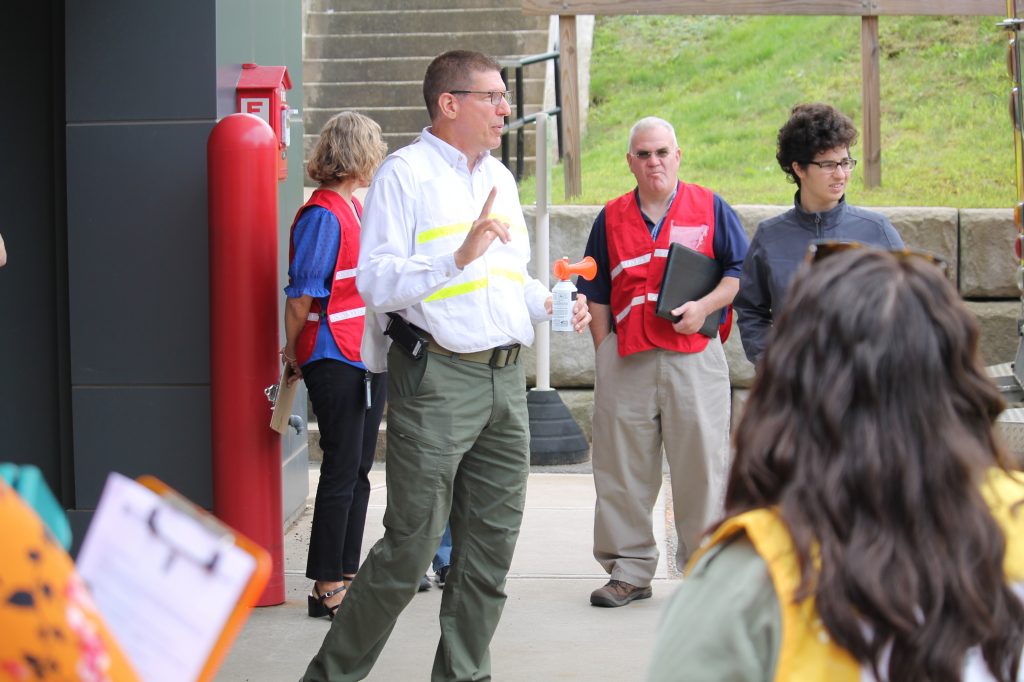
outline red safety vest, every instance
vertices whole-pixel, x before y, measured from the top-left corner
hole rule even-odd
[[[299,209],[291,228],[289,254],[290,263],[294,255],[294,227],[303,211],[310,206],[319,206],[331,211],[338,220],[340,229],[340,242],[334,272],[334,276],[327,308],[328,326],[335,342],[345,358],[354,361],[361,361],[360,347],[363,334],[365,315],[365,305],[356,288],[355,279],[359,254],[360,224],[345,200],[335,191],[318,189],[314,191],[308,202]],[[320,328],[321,307],[319,298],[314,298],[307,320],[296,342],[296,355],[299,366],[308,361],[315,347],[317,335]],[[361,215],[362,208],[360,204],[353,196],[353,203]]]
[[[703,352],[709,341],[708,337],[698,333],[685,335],[676,333],[671,322],[656,315],[657,299],[664,273],[668,251],[675,231],[677,241],[682,235],[684,244],[710,257],[715,257],[713,245],[715,227],[713,191],[694,184],[680,183],[676,196],[665,217],[657,240],[653,241],[636,200],[635,192],[630,192],[609,202],[605,208],[606,231],[611,279],[611,311],[615,321],[620,356],[657,348],[687,353]],[[722,327],[729,327],[730,317]]]

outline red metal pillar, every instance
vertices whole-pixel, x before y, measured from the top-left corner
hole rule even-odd
[[[214,513],[222,520],[267,549],[274,563],[269,581],[256,605],[267,606],[284,602],[283,543],[280,436],[269,427],[270,409],[263,389],[279,380],[278,347],[277,223],[278,211],[277,164],[278,143],[273,129],[258,116],[240,113],[225,117],[213,128],[208,141],[211,417]]]

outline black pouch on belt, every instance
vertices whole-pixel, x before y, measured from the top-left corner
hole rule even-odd
[[[418,359],[422,357],[427,348],[429,340],[397,313],[387,313],[389,321],[384,333],[388,336],[400,347],[414,359]]]

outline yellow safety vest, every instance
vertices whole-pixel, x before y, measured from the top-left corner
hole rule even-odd
[[[781,614],[782,636],[774,679],[779,681],[806,680],[828,680],[832,682],[860,682],[860,665],[849,652],[832,641],[817,612],[813,594],[797,604],[794,596],[800,583],[800,572],[791,536],[775,508],[753,510],[728,519],[715,532],[708,543],[691,558],[690,567],[695,566],[705,552],[740,532],[745,532],[760,557],[765,561],[779,600]],[[1004,569],[1010,582],[1024,582],[1024,505],[1014,506],[1024,498],[1024,474],[1013,477],[1000,469],[991,469],[982,486],[982,493],[994,517],[1004,531],[1007,541]]]

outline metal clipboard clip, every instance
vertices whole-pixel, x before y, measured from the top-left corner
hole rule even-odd
[[[168,555],[163,567],[164,572],[170,571],[177,559],[183,559],[211,574],[215,572],[223,550],[235,543],[235,535],[218,523],[211,523],[211,519],[196,514],[191,504],[165,493],[163,500],[168,507],[155,506],[146,517],[146,525],[152,535],[168,548]],[[177,541],[173,533],[167,531],[161,523],[161,518],[165,516],[168,510],[181,514],[190,521],[198,524],[215,538],[213,549],[206,555],[199,554],[197,549]]]

